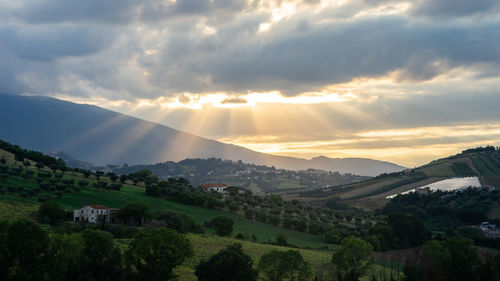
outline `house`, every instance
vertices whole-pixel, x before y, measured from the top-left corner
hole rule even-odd
[[[119,209],[113,208],[108,208],[103,205],[98,204],[96,205],[88,205],[81,208],[77,210],[74,210],[74,222],[78,222],[95,223],[102,222],[103,219],[105,223],[116,223],[116,214]]]
[[[234,186],[230,186],[228,187],[224,190],[226,194],[227,193],[231,193],[235,192],[233,193],[244,194],[246,191],[246,189],[241,187]]]
[[[491,223],[487,222],[482,222],[479,226],[479,228],[487,238],[500,238],[500,228],[497,228],[496,224]]]
[[[214,191],[222,193],[226,193],[227,184],[202,184],[201,187],[203,190],[208,191]]]

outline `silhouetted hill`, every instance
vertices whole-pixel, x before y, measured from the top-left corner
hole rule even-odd
[[[370,176],[403,170],[405,168],[392,163],[368,159],[332,159],[321,157],[310,160],[265,154],[234,145],[222,143],[193,135],[162,125],[146,121],[91,105],[73,103],[42,96],[21,96],[0,94],[0,138],[27,148],[47,152],[63,152],[75,159],[96,165],[115,164],[149,164],[167,161],[178,161],[188,158],[219,158],[261,165],[274,166],[278,168],[297,170],[311,168]]]

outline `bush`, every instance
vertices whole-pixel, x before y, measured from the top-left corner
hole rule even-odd
[[[173,272],[173,268],[183,263],[185,259],[193,255],[193,251],[192,246],[187,238],[173,230],[162,228],[143,230],[139,232],[131,243],[126,254],[128,264],[132,266],[131,275],[139,280],[149,280],[153,281],[168,280],[175,277]]]
[[[234,221],[230,218],[223,216],[219,216],[212,219],[210,223],[212,227],[216,232],[218,236],[225,236],[231,234],[233,230],[233,227]]]
[[[55,224],[63,222],[65,218],[65,213],[64,209],[60,208],[57,202],[50,200],[52,201],[47,201],[42,204],[39,208],[38,215],[39,221],[46,224]]]
[[[187,232],[196,233],[204,233],[202,227],[198,224],[196,224],[194,220],[190,217],[186,215],[174,212],[168,211],[159,211],[154,216],[157,220],[164,221],[167,225],[167,227],[175,230],[181,233],[189,233]]]
[[[196,268],[195,275],[197,276],[199,281],[255,281],[257,277],[257,272],[252,267],[253,262],[251,258],[243,252],[241,244],[234,244],[222,250],[208,260],[206,261],[202,261]]]

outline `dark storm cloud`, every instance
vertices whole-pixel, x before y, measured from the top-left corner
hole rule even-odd
[[[0,25],[0,47],[4,72],[0,77],[4,81],[13,81],[11,89],[33,89],[38,84],[46,84],[48,93],[62,91],[60,83],[81,80],[92,90],[103,88],[107,97],[124,95],[128,100],[133,97],[152,98],[187,92],[197,93],[213,91],[224,91],[241,94],[251,91],[267,91],[278,90],[288,96],[321,89],[326,85],[347,82],[360,77],[380,77],[397,70],[398,81],[421,81],[431,79],[456,67],[474,67],[480,77],[497,77],[500,66],[500,21],[470,21],[450,20],[445,24],[427,17],[417,18],[403,14],[396,16],[372,16],[357,18],[347,18],[365,7],[398,2],[382,0],[356,0],[337,18],[334,13],[298,13],[282,20],[266,32],[259,33],[259,25],[270,20],[270,14],[262,11],[256,12],[242,0],[179,0],[174,3],[165,4],[161,1],[110,0],[106,1],[46,0],[32,0],[5,6],[1,13],[6,24]],[[421,0],[412,3],[410,12],[415,14],[438,15],[446,10],[449,15],[463,15],[463,11],[474,13],[494,11],[498,5],[493,1],[480,0],[471,8],[469,1],[441,1]],[[80,89],[64,88],[69,95],[82,95]],[[37,72],[44,67],[51,70],[41,75]],[[49,84],[43,81],[53,81],[52,91]],[[303,1],[314,6],[316,1]],[[211,20],[212,16],[222,20]]]
[[[3,50],[11,53],[20,58],[31,60],[45,61],[68,56],[82,56],[94,53],[101,49],[112,40],[113,34],[108,33],[104,36],[102,32],[96,29],[91,29],[83,27],[41,27],[19,28],[11,26],[0,28],[0,46]]]
[[[221,11],[229,12],[243,9],[245,5],[245,1],[241,0],[179,0],[174,3],[164,3],[163,1],[151,0],[138,1],[136,0],[87,0],[83,1],[79,0],[34,0],[27,1],[20,7],[12,11],[12,14],[32,23],[82,22],[99,22],[120,24],[127,23],[137,20],[146,21],[158,21],[165,20],[171,17],[185,15],[196,15],[214,13]]]
[[[308,27],[307,33],[290,33],[274,37],[270,34],[270,40],[255,40],[251,37],[238,42],[224,41],[234,44],[209,51],[195,49],[204,43],[195,44],[191,41],[174,40],[175,46],[167,46],[164,53],[164,62],[177,60],[176,69],[160,66],[157,73],[163,73],[169,82],[161,85],[176,91],[189,86],[188,81],[202,81],[189,90],[263,91],[279,90],[288,95],[294,95],[304,91],[319,89],[325,85],[350,81],[357,77],[378,77],[399,69],[398,79],[405,81],[427,80],[445,72],[454,67],[478,64],[498,65],[500,61],[500,23],[446,26],[430,23],[413,24],[400,17],[387,17],[382,19],[371,19],[357,22],[337,23],[328,26]],[[168,79],[169,76],[182,78],[178,80]],[[205,77],[210,77],[209,83]],[[172,50],[179,51],[172,54]]]
[[[443,16],[447,18],[452,17],[463,17],[481,14],[495,14],[499,12],[500,2],[496,0],[413,0],[411,1],[407,1],[410,5],[410,14],[414,15],[423,16],[434,17],[438,18]],[[379,6],[383,4],[387,5],[404,2],[401,0],[361,0],[369,6]]]
[[[444,16],[448,17],[459,16],[465,16],[479,14],[497,13],[499,10],[500,4],[498,0],[417,0],[412,3],[411,13],[418,15],[437,16]]]

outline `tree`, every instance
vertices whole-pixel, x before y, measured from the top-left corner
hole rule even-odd
[[[262,256],[258,265],[258,269],[263,280],[268,281],[280,281],[284,280],[291,281],[303,281],[311,279],[311,270],[309,265],[298,251],[295,250],[281,251],[274,250]]]
[[[200,225],[195,222],[191,217],[184,214],[174,212],[170,211],[160,211],[155,214],[155,218],[158,220],[164,221],[167,225],[168,228],[173,229],[181,233],[186,233],[190,232],[195,233],[202,233],[204,232]]]
[[[335,265],[338,272],[344,281],[357,281],[364,273],[368,268],[372,261],[373,246],[367,242],[354,236],[345,237],[341,242],[341,247],[333,254],[332,259],[333,264]]]
[[[8,221],[0,220],[0,280],[7,280],[8,276],[8,270],[10,262],[8,251],[7,236],[10,225]]]
[[[144,221],[149,215],[149,207],[145,204],[141,202],[133,202],[127,204],[121,208],[117,213],[117,217],[125,223],[130,224],[137,225],[141,225]]]
[[[119,181],[123,184],[127,181],[128,177],[127,176],[122,174],[119,178]]]
[[[8,256],[7,264],[10,265],[8,280],[46,280],[45,275],[45,271],[47,268],[48,259],[45,254],[46,251],[49,245],[49,237],[46,231],[45,231],[36,223],[24,220],[13,222],[8,229],[6,241]]]
[[[276,244],[282,246],[286,246],[288,245],[287,238],[285,234],[279,233],[276,237]]]
[[[396,247],[401,248],[416,246],[419,246],[428,241],[430,237],[430,233],[426,230],[424,224],[414,216],[401,213],[392,213],[388,215],[387,221],[391,228],[397,240]]]
[[[89,185],[89,181],[87,180],[79,180],[78,183],[79,186],[83,188],[84,187],[88,186]]]
[[[84,254],[85,246],[82,236],[78,233],[72,233],[74,234],[66,235],[52,234],[49,249],[47,250],[47,254],[50,258],[50,263],[48,267],[48,279],[52,281],[63,281],[68,280],[79,281],[88,280],[86,274],[86,264],[87,260]]]
[[[157,228],[155,229],[141,230],[132,241],[127,252],[126,257],[128,265],[132,267],[136,273],[138,280],[149,280],[154,281],[167,280],[174,277],[173,268],[183,263],[185,259],[193,255],[193,250],[191,245],[187,238],[173,230],[164,228]]]
[[[324,242],[331,244],[336,244],[340,243],[341,239],[340,235],[335,231],[333,230],[328,230],[330,231],[326,231],[323,235],[323,238]]]
[[[148,196],[156,197],[160,197],[161,193],[160,188],[156,185],[148,185],[146,188],[145,194]]]
[[[218,216],[211,220],[211,225],[215,230],[218,236],[225,236],[231,234],[233,230],[233,227],[234,221],[230,218],[223,216]]]
[[[65,217],[65,213],[64,209],[60,208],[60,207],[56,201],[51,200],[45,202],[39,207],[38,218],[41,223],[52,224],[56,224],[64,221]]]
[[[84,247],[85,262],[82,266],[85,270],[81,270],[86,274],[80,277],[83,280],[92,280],[113,281],[122,279],[123,269],[121,251],[114,243],[112,235],[110,233],[98,230],[92,230],[88,229],[81,233],[83,239],[85,248]]]
[[[196,268],[195,274],[198,278],[199,281],[256,281],[257,273],[252,267],[253,262],[251,258],[243,252],[241,244],[233,244],[222,250],[208,260],[206,261],[202,261]]]
[[[465,280],[471,281],[475,280],[479,280],[480,271],[482,264],[479,254],[472,240],[454,236],[446,239],[445,241],[441,242],[434,240],[429,241],[424,244],[421,250],[421,255],[425,257],[427,262],[427,273],[430,277],[431,280],[452,280],[456,281]]]

